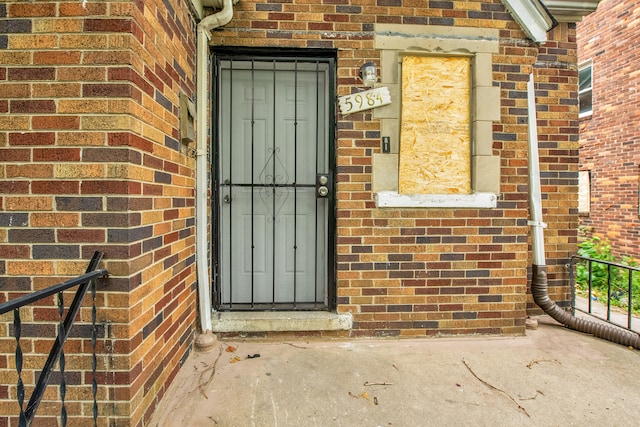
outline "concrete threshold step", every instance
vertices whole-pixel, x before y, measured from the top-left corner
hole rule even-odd
[[[258,312],[214,312],[212,320],[212,332],[279,332],[302,331],[318,331],[351,330],[353,321],[350,313],[338,313],[318,311],[262,311]]]

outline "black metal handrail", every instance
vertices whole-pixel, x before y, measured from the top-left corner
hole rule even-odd
[[[633,309],[634,296],[633,289],[634,272],[636,272],[636,277],[640,277],[640,268],[614,262],[574,255],[571,259],[570,264],[570,277],[573,306],[574,309],[591,315],[601,320],[632,331]],[[611,306],[613,291],[612,286],[612,282],[619,271],[615,269],[627,270],[626,289],[628,299],[627,306],[627,320],[626,325],[620,324],[611,320],[612,310]],[[607,286],[606,299],[606,318],[598,316],[594,313],[593,306],[593,280],[594,264],[600,264],[606,266],[606,280]],[[588,306],[587,310],[582,310],[576,306],[576,296],[575,292],[577,279],[575,274],[577,262],[582,262],[586,263],[588,274]],[[636,295],[637,299],[640,295]]]
[[[16,349],[15,354],[18,377],[17,392],[18,403],[20,407],[19,426],[30,427],[47,386],[55,365],[59,362],[60,372],[60,391],[62,403],[61,412],[62,425],[65,426],[67,417],[64,401],[66,386],[64,375],[65,361],[63,348],[80,309],[87,292],[91,287],[92,293],[92,341],[93,357],[92,361],[93,377],[92,387],[94,402],[94,425],[97,425],[97,411],[96,354],[96,326],[95,285],[93,280],[99,277],[106,277],[108,273],[106,269],[97,269],[103,256],[103,252],[95,252],[84,274],[67,281],[10,301],[0,304],[0,315],[13,311],[14,315],[14,333],[16,341]],[[58,293],[58,313],[59,317],[58,334],[32,393],[25,409],[24,407],[24,385],[22,379],[22,349],[20,343],[22,323],[20,317],[20,308]],[[78,286],[75,296],[64,317],[63,291]]]

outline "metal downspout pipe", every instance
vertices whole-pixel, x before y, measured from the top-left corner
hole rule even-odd
[[[208,65],[210,30],[226,25],[233,18],[233,0],[219,0],[214,6],[223,8],[218,12],[202,19],[197,27],[197,63],[196,67],[197,91],[197,113],[196,186],[196,255],[200,327],[203,334],[199,338],[202,342],[195,342],[201,347],[209,347],[208,341],[215,340],[214,338],[202,339],[201,337],[212,336],[211,296],[208,255],[208,207],[207,154],[208,132],[207,132],[209,105],[208,79],[209,63]]]
[[[530,219],[529,223],[532,227],[532,243],[533,257],[531,289],[535,303],[547,314],[560,323],[571,329],[590,334],[603,339],[634,348],[640,349],[640,335],[634,332],[625,330],[614,326],[590,320],[578,318],[574,315],[564,310],[551,300],[548,294],[548,287],[546,263],[544,252],[544,245],[543,228],[547,227],[542,221],[542,214],[537,130],[535,103],[535,93],[533,75],[531,73],[528,85],[528,113],[529,141],[529,185]]]

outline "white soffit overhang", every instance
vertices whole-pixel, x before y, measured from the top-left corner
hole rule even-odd
[[[542,0],[542,1],[549,11],[558,22],[578,22],[585,16],[595,11],[597,8],[601,0]]]
[[[543,43],[547,41],[547,32],[557,23],[546,9],[544,5],[537,0],[501,0],[512,16],[525,32],[534,42]]]

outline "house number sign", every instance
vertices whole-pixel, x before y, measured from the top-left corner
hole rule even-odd
[[[388,88],[386,87],[380,87],[346,96],[339,97],[338,100],[341,113],[345,115],[390,104],[391,100]]]

